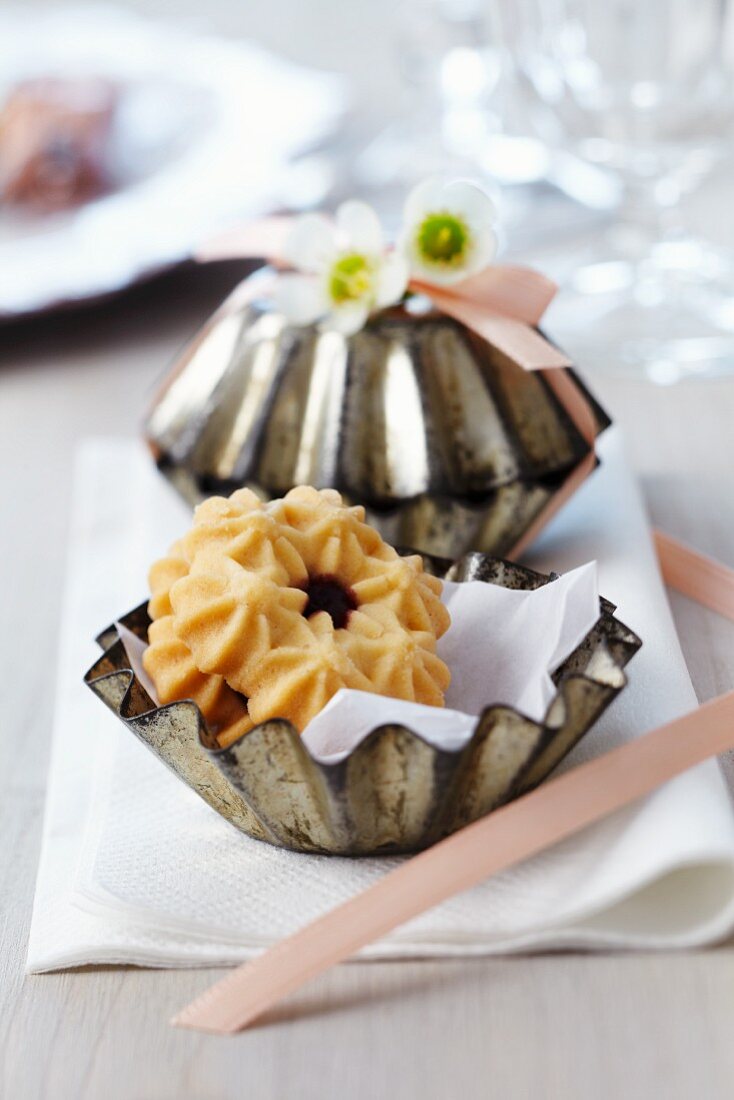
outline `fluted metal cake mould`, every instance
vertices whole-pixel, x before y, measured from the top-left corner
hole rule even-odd
[[[116,628],[110,627],[97,638],[105,652],[84,677],[89,687],[162,761],[230,823],[252,837],[300,852],[358,855],[417,851],[484,815],[541,782],[584,735],[627,683],[623,668],[642,642],[614,616],[614,606],[602,599],[599,621],[553,677],[557,690],[542,723],[534,722],[513,708],[488,702],[469,741],[461,751],[439,750],[401,724],[376,727],[342,762],[327,765],[314,760],[294,726],[281,718],[260,724],[227,749],[220,749],[195,703],[188,701],[156,707],[130,667]],[[427,569],[454,581],[478,580],[515,589],[534,589],[555,579],[475,552],[456,563],[425,558]],[[137,635],[146,640],[149,621],[145,603],[119,620]]]
[[[147,418],[145,434],[159,467],[189,503],[247,485],[265,499],[281,496],[297,483],[336,488],[351,502],[365,505],[369,520],[388,542],[455,559],[471,549],[507,556],[571,469],[589,450],[541,372],[528,372],[460,323],[417,302],[382,312],[351,338],[312,327],[292,327],[263,300],[238,307],[226,305],[214,315],[173,367]],[[610,421],[575,376],[571,375],[589,399],[600,432]]]

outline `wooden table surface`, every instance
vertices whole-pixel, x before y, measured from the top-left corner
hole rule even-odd
[[[148,391],[174,354],[232,283],[231,273],[179,275],[95,311],[15,327],[2,333],[0,369],[0,495],[3,626],[0,642],[3,675],[0,780],[2,939],[0,974],[0,1096],[22,1100],[43,1097],[221,1100],[248,1095],[257,1100],[367,1098],[391,1094],[407,1100],[487,1097],[682,1098],[725,1098],[734,1094],[734,944],[706,952],[625,956],[565,954],[507,959],[347,965],[315,982],[254,1031],[227,1040],[170,1029],[167,1018],[213,979],[215,971],[158,972],[102,968],[24,978],[23,970],[40,836],[51,721],[51,697],[39,693],[40,670],[54,667],[74,445],[84,433],[135,433]],[[734,563],[734,379],[655,390],[642,383],[597,378],[594,388],[626,432],[654,522],[724,560]],[[701,700],[734,686],[734,626],[680,598],[673,604],[692,676]]]
[[[218,1100],[246,1096],[256,1100],[355,1100],[391,1096],[404,1100],[507,1098],[722,1100],[734,1096],[734,943],[702,952],[621,956],[562,954],[504,959],[347,965],[327,974],[272,1014],[257,1030],[227,1039],[174,1030],[166,1023],[171,1014],[212,981],[216,972],[97,968],[26,978],[23,973],[43,810],[53,700],[39,689],[56,657],[74,445],[86,433],[134,434],[149,391],[175,353],[233,284],[233,271],[180,274],[91,311],[19,325],[0,333],[0,605],[2,609],[0,755],[0,1098],[68,1097],[77,1100]],[[655,389],[636,381],[592,377],[597,394],[625,431],[654,523],[734,565],[734,379]],[[734,626],[682,599],[672,601],[693,681],[701,701],[734,686]],[[221,3],[225,25],[243,29],[233,12],[251,7]],[[263,27],[275,26],[264,5],[254,5]]]

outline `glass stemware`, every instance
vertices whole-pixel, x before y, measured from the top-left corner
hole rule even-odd
[[[680,217],[680,200],[696,188],[731,148],[730,137],[734,118],[733,5],[727,0],[496,0],[494,9],[500,33],[528,105],[534,132],[552,147],[566,149],[591,164],[611,170],[621,182],[623,197],[617,217],[606,231],[567,251],[564,287],[551,316],[553,330],[586,365],[635,373],[665,384],[685,376],[734,372],[734,261],[727,251],[688,233]]]

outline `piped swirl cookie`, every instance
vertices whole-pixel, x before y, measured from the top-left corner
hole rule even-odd
[[[143,663],[156,688],[159,702],[165,704],[184,699],[191,699],[196,703],[222,747],[226,747],[251,729],[253,724],[248,712],[246,699],[227,685],[223,677],[201,672],[196,665],[190,651],[175,632],[170,601],[170,590],[173,583],[188,573],[189,562],[184,544],[179,541],[172,546],[168,555],[155,563],[148,574],[151,596],[148,608],[152,620],[148,633],[148,646],[143,655]]]
[[[299,486],[280,500],[265,504],[245,489],[227,498],[212,498],[197,509],[193,529],[180,541],[178,554],[184,567],[158,566],[167,579],[173,631],[202,674],[221,677],[228,687],[246,698],[250,721],[261,722],[274,717],[287,718],[301,730],[342,686],[440,706],[450,677],[448,669],[436,654],[436,641],[450,625],[448,613],[440,601],[441,581],[425,573],[420,556],[400,557],[365,521],[362,507],[346,507],[337,492]]]
[[[228,686],[222,675],[203,672],[197,666],[188,648],[177,635],[174,628],[170,596],[171,586],[187,574],[202,539],[209,550],[216,547],[218,540],[227,545],[232,535],[228,521],[230,514],[239,518],[244,511],[261,511],[261,503],[254,493],[242,489],[235,507],[222,498],[212,498],[198,509],[193,529],[183,538],[174,543],[167,555],[154,563],[149,573],[150,599],[148,609],[152,622],[148,635],[149,644],[143,658],[144,667],[155,684],[159,702],[163,704],[191,698],[198,706],[222,747],[226,747],[252,728],[246,698]],[[271,564],[268,541],[262,537],[256,520],[247,535],[249,554],[260,569],[267,569]],[[288,576],[275,569],[274,575],[282,580]]]

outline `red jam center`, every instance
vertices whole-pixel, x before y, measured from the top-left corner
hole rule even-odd
[[[335,576],[326,574],[311,577],[304,588],[309,599],[303,613],[306,618],[319,612],[325,611],[330,615],[335,629],[341,629],[347,625],[349,617],[351,611],[357,608],[358,604],[355,594],[350,588],[342,584]]]

